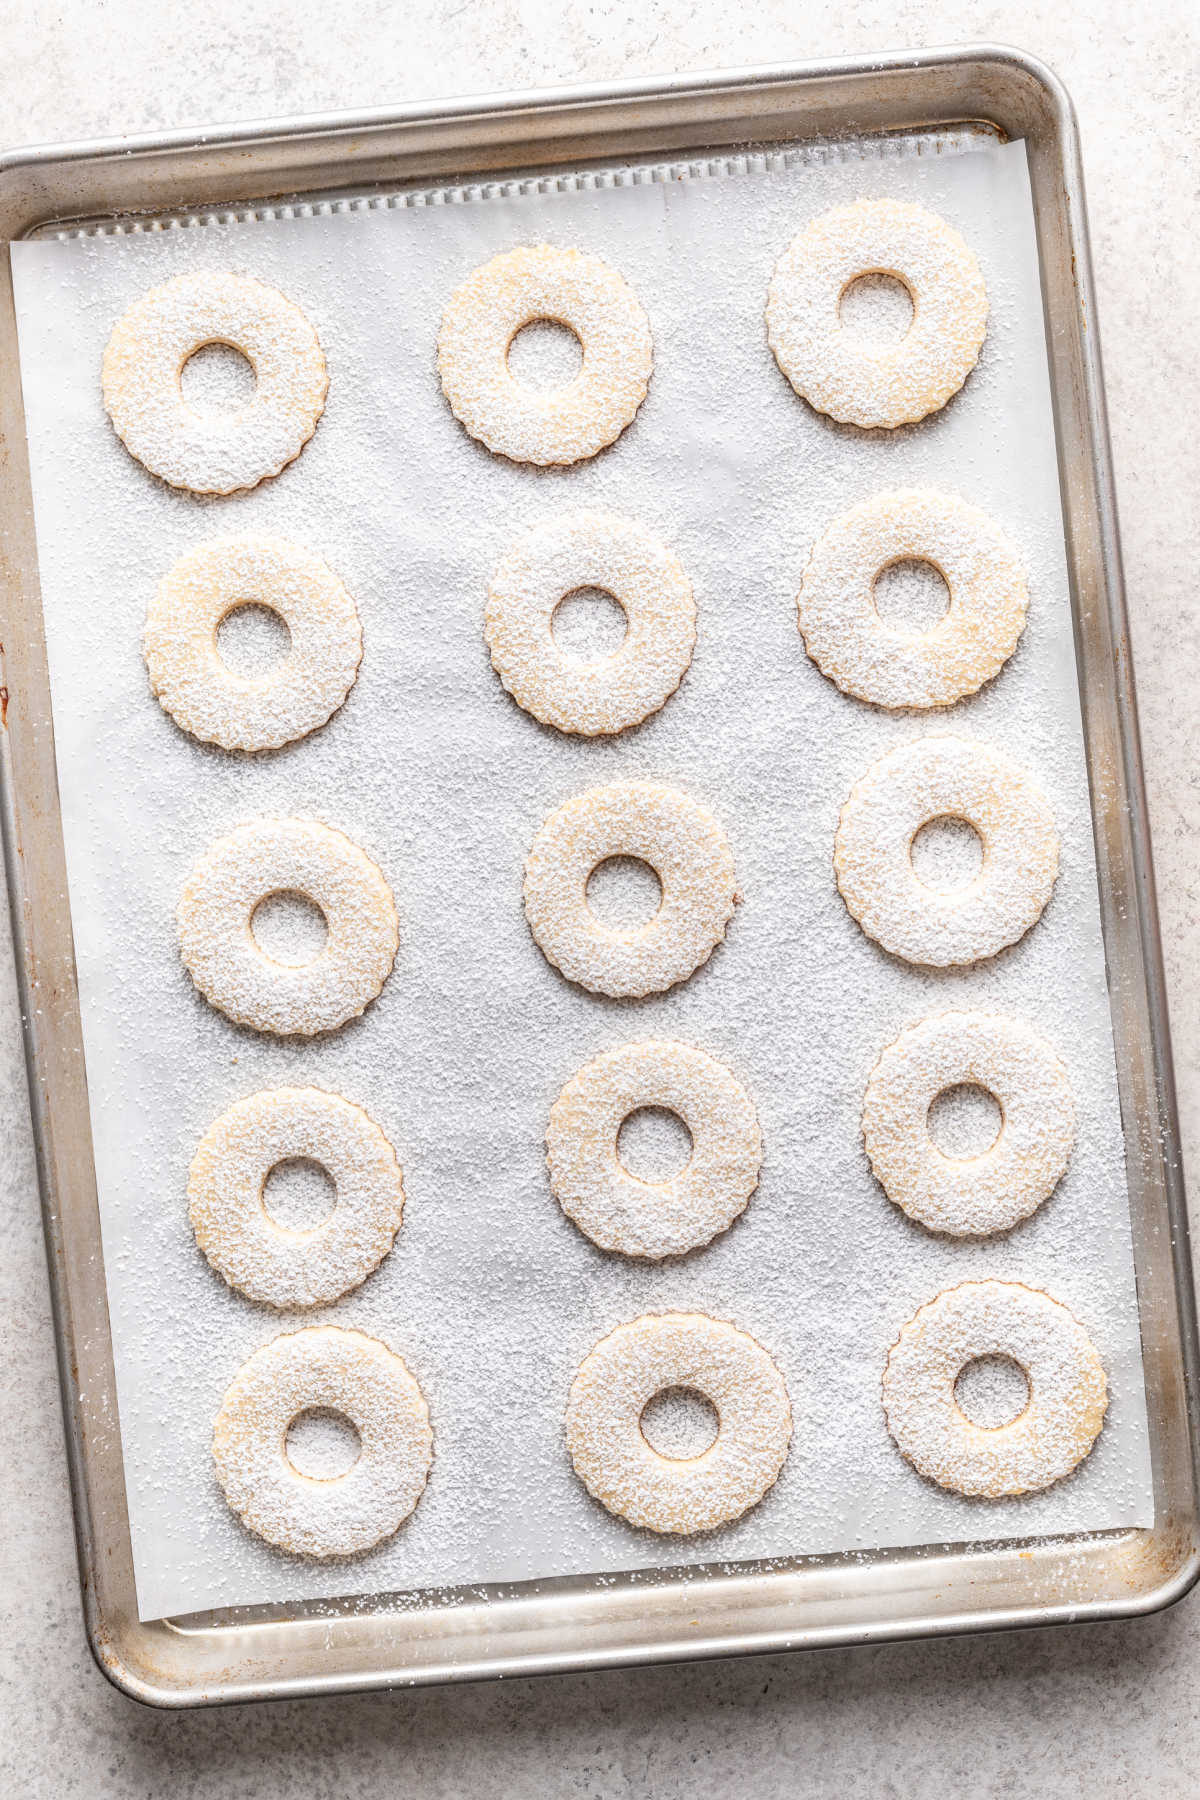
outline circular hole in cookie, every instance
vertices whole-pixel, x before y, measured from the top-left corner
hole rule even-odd
[[[219,658],[229,672],[237,678],[251,680],[267,675],[285,659],[291,649],[291,633],[283,617],[272,608],[256,602],[244,602],[230,609],[221,620],[216,630],[216,647]]]
[[[661,882],[651,866],[636,857],[614,856],[603,860],[594,868],[587,882],[586,897],[589,908],[602,926],[617,932],[636,930],[654,917],[662,902]]]
[[[942,572],[932,563],[920,558],[902,558],[884,567],[876,577],[872,589],[872,599],[878,616],[886,627],[908,637],[922,636],[933,629],[945,615],[950,605],[950,592]]]
[[[350,1472],[361,1455],[361,1439],[358,1430],[349,1418],[334,1409],[314,1407],[303,1410],[291,1422],[285,1436],[285,1456],[296,1473],[311,1480],[336,1481]]]
[[[545,319],[531,322],[516,332],[509,344],[507,355],[509,374],[522,386],[539,391],[554,391],[568,386],[578,375],[582,366],[583,346],[574,330],[562,322]]]
[[[996,1429],[1008,1424],[1020,1416],[1029,1404],[1030,1388],[1027,1373],[1017,1361],[1005,1355],[986,1355],[969,1361],[959,1373],[954,1386],[955,1403],[972,1424],[983,1429]]]
[[[310,1158],[288,1158],[277,1163],[268,1173],[263,1185],[262,1204],[271,1222],[282,1230],[298,1234],[307,1234],[321,1227],[332,1214],[337,1204],[337,1187],[323,1166]]]
[[[867,272],[850,281],[843,290],[839,302],[839,315],[842,329],[864,348],[889,349],[900,343],[908,333],[914,317],[912,297],[905,283],[896,276],[882,272]]]
[[[916,879],[932,891],[942,894],[952,894],[968,886],[979,875],[983,858],[983,842],[975,828],[965,819],[948,815],[931,819],[915,833],[910,845],[910,858]]]
[[[646,1106],[635,1109],[622,1121],[617,1138],[617,1158],[622,1167],[633,1179],[652,1184],[669,1181],[686,1169],[693,1155],[693,1137],[685,1121],[670,1108]]]
[[[651,1449],[661,1456],[675,1460],[691,1459],[702,1455],[716,1441],[720,1424],[718,1412],[708,1398],[696,1390],[685,1386],[673,1386],[661,1390],[651,1398],[641,1414],[640,1425],[643,1436]]]
[[[628,621],[623,608],[613,595],[600,588],[583,587],[566,594],[558,604],[551,619],[551,629],[556,647],[571,662],[584,665],[604,660],[619,650],[627,635]]]
[[[933,1142],[943,1155],[956,1160],[969,1160],[983,1155],[995,1144],[1003,1124],[1003,1112],[994,1095],[977,1083],[962,1083],[948,1087],[935,1096],[928,1113],[928,1129]]]
[[[273,961],[290,966],[301,966],[314,960],[324,948],[328,937],[328,927],[324,912],[307,896],[295,890],[283,890],[265,896],[254,909],[249,924],[257,947]]]
[[[185,362],[180,372],[180,390],[185,404],[194,412],[202,416],[218,416],[236,411],[247,404],[254,396],[257,380],[253,365],[242,351],[229,344],[214,342],[200,346]]]

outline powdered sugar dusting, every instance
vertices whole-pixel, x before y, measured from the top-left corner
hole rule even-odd
[[[854,785],[839,818],[833,861],[842,898],[863,929],[891,953],[916,964],[955,966],[986,959],[1015,942],[1039,920],[1053,889],[1059,866],[1059,839],[1050,807],[1026,771],[985,745],[944,734],[908,742],[877,761]],[[943,817],[966,819],[983,841],[983,857],[977,876],[963,887],[940,892],[921,883],[912,865],[912,838],[924,825]]]
[[[336,1029],[360,1014],[382,989],[398,948],[398,926],[391,892],[378,866],[343,833],[310,819],[260,819],[247,822],[206,850],[186,879],[176,909],[180,954],[199,991],[232,1020],[260,1031],[307,1036]],[[324,913],[328,930],[325,945],[312,959],[298,964],[274,960],[255,942],[251,921],[259,903],[277,892],[300,892]]]
[[[611,734],[642,722],[675,692],[691,660],[696,634],[696,610],[690,584],[678,560],[638,523],[610,514],[583,511],[545,521],[507,550],[489,586],[484,632],[496,672],[518,703],[545,724],[589,736]],[[557,648],[551,631],[556,608],[566,596],[580,588],[596,588],[613,595],[627,616],[625,639],[610,656],[580,666]]]
[[[224,748],[257,751],[277,748],[322,726],[344,701],[356,675],[362,652],[361,627],[353,601],[321,558],[287,540],[262,535],[216,540],[196,548],[175,564],[160,584],[147,612],[143,644],[151,684],[164,708],[186,732]],[[247,677],[235,675],[221,660],[215,633],[233,609],[253,603],[272,610],[286,624],[291,642],[287,654],[268,672]]]
[[[984,1013],[941,1013],[909,1028],[885,1049],[872,1072],[863,1102],[863,1134],[873,1172],[893,1202],[930,1229],[961,1235],[984,1235],[1011,1228],[1047,1200],[1065,1171],[1075,1139],[1075,1111],[1068,1073],[1054,1051],[1022,1022]],[[959,1084],[977,1085],[1000,1101],[1001,1122],[996,1139],[982,1154],[965,1158],[948,1157],[931,1141],[929,1110],[940,1093]]]
[[[298,455],[315,430],[328,391],[325,358],[311,324],[297,306],[272,287],[222,270],[206,269],[183,274],[141,295],[117,321],[103,354],[102,375],[103,398],[116,432],[132,455],[170,485],[203,493],[229,494],[273,476]],[[183,366],[196,349],[222,342],[242,352],[255,372],[254,396],[233,411],[213,414],[196,410],[185,402],[179,382]]]
[[[566,1443],[577,1474],[590,1492],[611,1512],[650,1531],[686,1536],[715,1529],[755,1506],[777,1477],[788,1451],[792,1427],[791,1410],[782,1376],[763,1347],[728,1323],[696,1314],[669,1313],[645,1316],[621,1326],[596,1345],[582,1364],[571,1387],[566,1416]],[[654,1395],[674,1387],[692,1388],[710,1401],[719,1418],[717,1437],[701,1455],[680,1460],[652,1449],[641,1429],[641,1414]]]
[[[280,1088],[251,1095],[229,1108],[206,1132],[191,1162],[188,1180],[189,1217],[199,1245],[216,1271],[249,1299],[278,1308],[326,1305],[360,1284],[388,1254],[402,1218],[404,1198],[401,1174],[391,1145],[366,1112],[342,1097],[315,1089]],[[315,1228],[299,1232],[279,1226],[269,1215],[264,1204],[264,1185],[273,1168],[290,1158],[315,1162],[332,1180],[337,1197],[333,1211]]]
[[[547,1158],[551,1188],[565,1211],[600,1248],[653,1259],[683,1253],[709,1242],[741,1213],[757,1183],[762,1154],[761,1137],[751,1098],[729,1070],[695,1046],[653,1041],[623,1046],[594,1059],[570,1079],[552,1106],[547,1134]],[[640,1181],[621,1166],[617,1140],[622,1121],[640,1107],[667,1108],[683,1120],[692,1138],[692,1154],[685,1168],[668,1181]]]
[[[515,248],[471,272],[449,299],[438,336],[438,367],[446,398],[465,428],[499,455],[537,465],[571,464],[592,456],[613,442],[633,419],[645,397],[652,366],[652,344],[648,320],[639,299],[619,273],[595,255],[545,244]],[[578,336],[584,356],[579,374],[563,388],[542,391],[515,381],[507,366],[508,345],[523,327],[541,319],[564,324]]]
[[[1027,593],[1018,558],[1004,537],[983,513],[952,495],[915,489],[876,495],[835,519],[815,544],[798,599],[799,620],[808,653],[827,676],[849,695],[891,708],[949,707],[997,675],[1015,648],[1025,623]],[[884,624],[874,604],[874,579],[888,566],[907,559],[930,563],[942,574],[950,594],[944,617],[929,630],[911,634]]]
[[[256,1351],[239,1370],[223,1399],[213,1432],[213,1454],[218,1478],[229,1505],[255,1534],[286,1552],[316,1558],[358,1555],[394,1533],[415,1508],[424,1490],[433,1457],[433,1440],[425,1397],[402,1360],[379,1341],[356,1331],[325,1325],[280,1335]],[[342,1414],[352,1422],[361,1440],[360,1456],[346,1473],[331,1479],[305,1476],[288,1461],[286,1427],[302,1412],[315,1407]]]
[[[918,421],[939,408],[960,388],[977,361],[987,328],[988,295],[976,256],[956,230],[925,207],[888,199],[862,198],[814,218],[787,248],[772,276],[767,307],[767,335],[782,370],[802,397],[836,420],[864,427],[891,428]],[[895,345],[873,345],[842,331],[838,312],[842,295],[855,280],[869,274],[887,274],[903,282],[913,301],[913,319],[907,334]]]
[[[617,997],[636,997],[659,992],[689,978],[723,938],[738,897],[732,854],[722,829],[709,812],[684,793],[649,782],[623,782],[589,790],[572,798],[547,819],[534,838],[525,866],[524,899],[529,926],[544,955],[568,978],[595,992]],[[602,860],[628,856],[648,863],[660,880],[663,898],[653,918],[635,929],[619,931],[601,924],[587,904],[587,879]]]
[[[1070,1310],[1050,1296],[1017,1283],[991,1280],[965,1283],[934,1298],[905,1325],[889,1356],[883,1380],[883,1400],[890,1430],[901,1450],[921,1473],[958,1493],[973,1496],[1017,1495],[1042,1489],[1069,1475],[1092,1448],[1107,1410],[1107,1384],[1097,1349]],[[972,1423],[957,1405],[954,1389],[958,1374],[973,1359],[998,1355],[1010,1357],[1026,1372],[1029,1386],[1028,1406],[1009,1424],[987,1428]]]
[[[657,1569],[881,1546],[1111,1529],[1152,1518],[1126,1202],[1028,188],[1020,145],[958,156],[950,143],[749,160],[743,173],[503,190],[484,198],[14,247],[65,826],[140,1608],[147,1617],[217,1605],[364,1595],[572,1574],[652,1583]],[[845,698],[805,656],[793,602],[814,541],[857,500],[904,485],[955,492],[987,514],[1020,552],[1029,591],[1028,625],[1005,670],[942,723],[1026,768],[1052,806],[1062,854],[1054,897],[1034,931],[986,964],[939,972],[891,959],[847,915],[830,865],[840,806],[870,764],[929,725]],[[859,195],[919,200],[956,226],[980,259],[992,303],[988,340],[959,398],[921,426],[867,437],[800,403],[763,342],[763,303],[774,262],[807,219]],[[438,1445],[432,1479],[400,1532],[354,1563],[289,1559],[238,1525],[212,1475],[212,1423],[237,1369],[277,1332],[315,1319],[368,1333],[400,1355],[427,1397]],[[321,429],[280,479],[220,503],[152,483],[115,440],[96,395],[96,370],[114,319],[153,283],[214,263],[278,286],[319,326],[332,377]],[[600,1338],[645,1313],[674,1310],[730,1322],[765,1347],[789,1390],[796,1441],[773,1487],[739,1520],[690,1540],[638,1530],[597,1504],[575,1475],[563,1441],[563,1411],[577,1369]],[[881,1371],[903,1323],[941,1290],[977,1277],[1022,1281],[1067,1303],[1102,1353],[1112,1392],[1103,1433],[1071,1481],[1017,1501],[966,1500],[923,1481],[890,1440],[880,1400]],[[929,1233],[886,1200],[861,1145],[862,1094],[882,1050],[908,1026],[950,1008],[1024,1019],[1069,1063],[1079,1141],[1053,1198],[1007,1235],[982,1242]],[[448,294],[491,256],[540,240],[597,254],[626,277],[654,322],[656,372],[636,421],[603,455],[569,469],[536,470],[493,456],[461,430],[438,385],[433,352]],[[235,756],[182,736],[151,696],[139,643],[146,607],[165,567],[216,533],[271,531],[319,550],[357,603],[364,656],[349,702],[317,733],[273,753]],[[392,887],[402,929],[393,973],[362,1017],[303,1043],[235,1027],[196,992],[180,960],[173,909],[196,858],[244,820],[321,819],[363,847]],[[278,1318],[230,1289],[198,1250],[187,1218],[187,1169],[204,1132],[237,1100],[281,1085],[325,1088],[361,1104],[395,1147],[407,1196],[402,1230],[373,1275],[330,1310]],[[515,705],[491,668],[482,630],[490,577],[519,533],[579,508],[633,517],[677,556],[695,591],[699,636],[685,680],[663,709],[619,736],[586,740],[546,729]],[[693,1045],[731,1069],[755,1104],[764,1148],[759,1184],[741,1216],[703,1249],[656,1264],[598,1250],[555,1203],[544,1156],[547,1118],[566,1082],[598,1054],[649,1038]],[[745,896],[722,944],[684,983],[642,1000],[611,1000],[566,981],[535,945],[520,902],[524,863],[539,826],[572,795],[631,779],[678,789],[720,822]]]

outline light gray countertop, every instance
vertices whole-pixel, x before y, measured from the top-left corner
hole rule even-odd
[[[32,1796],[313,1798],[399,1792],[416,1800],[463,1794],[649,1800],[749,1792],[758,1800],[787,1795],[1193,1795],[1200,1787],[1200,1600],[1130,1624],[185,1715],[144,1712],[109,1688],[91,1664],[82,1636],[43,1253],[7,935],[0,948],[0,1310],[7,1328],[0,1403],[0,1792]],[[1200,79],[1200,16],[1191,0],[1012,3],[762,0],[752,9],[717,0],[606,0],[558,4],[551,0],[151,0],[7,0],[0,68],[0,137],[9,145],[550,83],[989,39],[1014,43],[1051,63],[1073,93],[1082,127],[1186,1155],[1193,1188],[1200,1177],[1200,1018],[1191,960],[1200,950],[1200,775],[1190,750],[1200,719],[1196,561],[1200,530],[1197,344],[1200,340],[1200,158],[1193,106]]]

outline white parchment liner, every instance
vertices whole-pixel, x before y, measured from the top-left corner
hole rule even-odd
[[[260,1601],[1151,1523],[1152,1505],[1125,1181],[1097,906],[1030,193],[1022,146],[929,141],[859,146],[716,176],[15,245],[13,252],[62,797],[139,1601],[143,1617]],[[194,1247],[186,1216],[185,1173],[199,1135],[233,1098],[280,1081],[329,1085],[365,1105],[398,1147],[410,1200],[395,1252],[363,1289],[322,1315],[382,1336],[407,1360],[429,1397],[437,1460],[421,1507],[393,1541],[361,1561],[327,1568],[290,1560],[248,1535],[228,1513],[211,1471],[211,1424],[228,1380],[255,1345],[304,1320],[273,1315],[227,1290]],[[831,879],[832,832],[851,781],[888,746],[934,728],[980,737],[1022,760],[1051,797],[1062,831],[1062,875],[1046,917],[1014,951],[970,972],[922,975],[877,951],[848,917]],[[1019,545],[1030,572],[1030,621],[1017,655],[991,688],[947,715],[890,717],[843,698],[804,657],[792,602],[812,538],[834,514],[882,486],[944,485],[990,513]],[[959,227],[981,258],[993,309],[982,361],[960,396],[921,427],[867,436],[814,415],[784,383],[765,345],[762,306],[772,264],[796,229],[823,207],[861,194],[919,198]],[[635,1533],[587,1498],[562,1450],[561,1412],[573,1369],[595,1339],[623,1318],[671,1306],[732,1318],[770,1349],[786,1376],[796,1417],[792,1455],[776,1488],[746,1520],[689,1545]],[[329,357],[329,408],[300,462],[250,495],[206,501],[161,487],[116,442],[99,402],[99,359],[114,318],[151,283],[199,266],[231,267],[276,283],[314,319]],[[1104,1354],[1113,1401],[1098,1448],[1071,1481],[1020,1503],[973,1504],[926,1485],[893,1449],[879,1407],[882,1360],[905,1319],[946,1284],[994,1274],[1046,1288],[1078,1313]],[[178,959],[172,913],[183,876],[205,845],[245,816],[296,812],[322,816],[363,843],[394,884],[402,949],[383,998],[358,1024],[315,1044],[282,1043],[236,1030],[197,997]],[[965,1005],[1004,1009],[1035,1023],[1069,1064],[1081,1129],[1069,1175],[1036,1218],[1006,1237],[975,1245],[932,1238],[892,1208],[870,1177],[858,1133],[862,1088],[880,1047],[928,1011]],[[632,513],[672,544],[694,581],[701,625],[692,671],[658,717],[614,742],[574,742],[538,726],[510,702],[490,668],[480,632],[488,574],[518,528],[578,503]],[[367,646],[358,685],[328,729],[280,753],[248,760],[201,748],[178,732],[150,695],[139,645],[146,602],[165,569],[205,536],[259,526],[293,536],[326,556],[359,603]],[[575,469],[541,473],[494,458],[464,436],[439,393],[433,347],[445,296],[467,271],[497,250],[540,239],[602,253],[632,282],[652,320],[656,369],[642,414],[611,451]],[[564,1078],[603,1046],[669,1033],[726,1059],[755,1096],[767,1148],[762,1183],[744,1218],[712,1247],[685,1261],[645,1268],[601,1255],[564,1219],[546,1188],[545,1115]],[[566,985],[532,945],[519,904],[523,854],[544,815],[573,791],[625,774],[676,782],[713,808],[728,829],[745,897],[726,944],[684,988],[642,1003],[608,1003]]]

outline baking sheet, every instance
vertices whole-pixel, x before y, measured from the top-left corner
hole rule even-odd
[[[550,190],[13,246],[63,806],[140,1611],[147,1618],[237,1603],[1147,1524],[1152,1511],[1134,1286],[1028,182],[1022,147],[928,138],[761,160],[742,172]],[[1048,914],[1020,945],[976,971],[927,975],[887,959],[851,923],[832,884],[830,853],[838,809],[853,779],[891,743],[947,727],[1008,749],[1034,772],[1056,807],[1063,868]],[[1033,604],[1019,652],[988,691],[935,719],[879,715],[839,695],[805,659],[791,602],[812,538],[837,511],[886,484],[944,484],[996,516],[1026,555]],[[210,1425],[228,1380],[257,1343],[320,1316],[378,1333],[407,1359],[431,1402],[438,1456],[427,1496],[394,1541],[362,1560],[330,1568],[290,1561],[245,1533],[228,1512],[210,1472]],[[918,197],[960,226],[981,259],[993,304],[988,343],[963,394],[925,425],[871,438],[811,414],[780,378],[763,340],[761,305],[775,256],[812,212],[859,193]],[[574,1366],[618,1320],[666,1306],[730,1316],[773,1351],[791,1390],[797,1434],[780,1483],[745,1520],[686,1546],[629,1530],[581,1491],[561,1448],[561,1409]],[[113,320],[144,287],[188,266],[230,266],[278,283],[314,318],[330,358],[330,402],[315,440],[282,478],[249,495],[210,501],[162,489],[115,442],[98,401],[98,361]],[[900,1459],[884,1429],[877,1389],[885,1351],[913,1309],[949,1283],[986,1274],[1030,1281],[1072,1305],[1105,1355],[1113,1401],[1098,1448],[1071,1480],[1032,1500],[982,1505],[933,1490]],[[930,1238],[889,1205],[869,1176],[857,1128],[863,1084],[881,1046],[928,1011],[969,1004],[1029,1017],[1061,1050],[1076,1085],[1081,1139],[1054,1199],[1009,1237],[974,1245]],[[203,847],[244,816],[311,812],[356,836],[389,874],[402,918],[402,949],[386,992],[361,1022],[300,1047],[238,1031],[196,997],[177,957],[172,911],[183,876]],[[336,1088],[365,1105],[397,1145],[410,1198],[396,1250],[366,1286],[325,1313],[278,1318],[225,1289],[192,1244],[183,1189],[194,1143],[230,1100],[270,1083],[303,1080]],[[672,542],[694,581],[701,615],[697,656],[679,694],[648,724],[614,742],[577,744],[540,728],[507,700],[480,637],[487,575],[523,525],[578,503],[631,512]],[[651,314],[656,372],[643,413],[612,450],[575,470],[539,472],[495,460],[463,435],[439,395],[432,351],[443,300],[463,273],[498,249],[540,239],[599,251],[624,271]],[[705,1252],[653,1269],[604,1258],[561,1216],[546,1187],[541,1133],[561,1081],[603,1046],[668,1033],[697,1042],[732,1065],[754,1094],[767,1145],[762,1183],[743,1220]],[[326,555],[360,604],[367,654],[346,709],[320,734],[267,758],[239,759],[192,744],[149,696],[138,641],[147,598],[166,567],[203,537],[262,525]],[[520,911],[520,867],[534,829],[570,792],[626,773],[675,781],[711,806],[727,827],[746,899],[723,947],[683,989],[639,1003],[612,1003],[567,986],[540,958]]]

